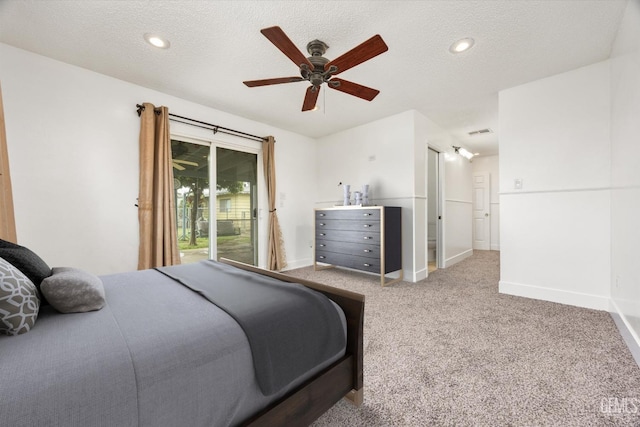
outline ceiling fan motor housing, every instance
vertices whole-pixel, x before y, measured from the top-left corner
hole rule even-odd
[[[313,86],[319,87],[331,77],[331,75],[325,72],[325,65],[330,61],[323,56],[329,46],[325,43],[317,39],[307,43],[307,50],[311,56],[307,58],[314,67],[313,70],[307,70],[306,67],[301,67],[301,74],[303,78],[308,79]]]

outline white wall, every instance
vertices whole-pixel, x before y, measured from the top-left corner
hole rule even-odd
[[[482,156],[473,158],[472,169],[472,174],[487,172],[490,176],[490,249],[500,251],[500,225],[499,214],[500,210],[499,195],[499,155],[492,156]]]
[[[316,167],[317,207],[326,207],[342,203],[343,190],[339,183],[350,184],[352,192],[360,189],[363,184],[369,184],[369,203],[378,205],[397,206],[402,207],[402,230],[403,268],[406,281],[414,277],[414,183],[413,150],[415,138],[414,131],[414,112],[408,111],[318,139],[316,157]]]
[[[610,118],[609,61],[599,63],[500,92],[500,227],[501,269],[500,292],[598,309],[607,309],[610,293],[610,192]],[[523,179],[522,190],[514,190],[515,178]]]
[[[137,265],[138,235],[137,210],[134,205],[138,194],[138,150],[139,120],[135,112],[136,103],[148,102],[168,106],[171,112],[259,135],[275,135],[278,193],[286,198],[278,203],[278,213],[283,232],[289,266],[308,265],[311,261],[309,250],[314,195],[308,191],[315,186],[315,140],[216,110],[11,47],[0,43],[0,68],[18,237],[19,242],[35,251],[51,266],[74,266],[99,274],[134,270]],[[199,128],[172,126],[172,130],[198,138],[205,137]],[[232,144],[241,144],[242,139],[218,134],[215,139]],[[266,229],[266,214],[259,224],[262,238]]]
[[[451,150],[444,155],[444,188],[443,225],[444,229],[443,233],[445,241],[444,248],[444,267],[448,267],[468,257],[473,254],[472,227],[473,208],[472,203],[472,163]]]
[[[637,139],[640,134],[640,1],[629,1],[613,47],[611,63],[611,153],[612,176],[611,213],[611,283],[612,311],[619,313],[634,336],[636,343],[640,346],[640,269],[638,265],[638,245],[640,241],[640,227],[638,223],[640,216],[640,144]]]

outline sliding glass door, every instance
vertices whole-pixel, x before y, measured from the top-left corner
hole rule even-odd
[[[178,239],[182,263],[190,263],[205,259],[218,259],[223,257],[251,264],[257,265],[257,154],[218,147],[210,143],[200,143],[183,141],[175,139],[172,143],[172,148]]]

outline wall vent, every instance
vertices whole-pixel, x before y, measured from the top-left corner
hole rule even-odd
[[[467,133],[471,136],[482,134],[490,133],[494,132],[490,129],[488,128],[484,129],[473,131]]]

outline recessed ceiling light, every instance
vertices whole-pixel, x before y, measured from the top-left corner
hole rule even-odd
[[[144,38],[147,42],[155,47],[159,48],[166,49],[170,47],[170,45],[169,41],[157,35],[149,33],[145,33]]]
[[[465,51],[471,48],[474,44],[474,39],[470,38],[464,38],[457,41],[450,46],[449,50],[453,53],[460,53]]]

